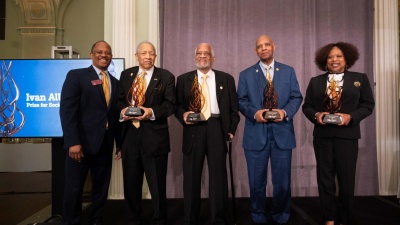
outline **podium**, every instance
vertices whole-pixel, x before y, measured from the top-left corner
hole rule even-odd
[[[51,53],[51,58],[55,59],[56,54],[59,54],[60,58],[62,58],[63,59],[65,55],[68,55],[68,58],[72,59],[75,55],[76,58],[80,58],[80,52],[76,49],[71,46],[52,46]]]

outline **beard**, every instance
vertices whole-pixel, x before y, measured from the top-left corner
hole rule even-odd
[[[210,68],[210,64],[208,60],[207,62],[196,62],[196,67],[199,69],[205,69]]]

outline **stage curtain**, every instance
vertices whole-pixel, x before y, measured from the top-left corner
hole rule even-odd
[[[240,71],[256,63],[258,59],[255,53],[255,41],[258,36],[264,34],[270,35],[276,43],[275,60],[292,66],[296,71],[301,90],[304,96],[310,78],[323,73],[319,71],[314,63],[314,53],[320,47],[328,43],[342,41],[354,43],[360,51],[360,58],[351,70],[366,73],[374,86],[373,36],[374,32],[374,0],[339,0],[335,1],[307,0],[298,1],[288,0],[217,0],[205,0],[201,1],[189,0],[160,0],[160,12],[161,66],[173,72],[176,76],[195,69],[194,58],[195,47],[202,42],[210,43],[214,47],[216,59],[214,69],[225,71],[234,76],[237,83]],[[316,166],[312,143],[313,124],[299,111],[294,119],[297,147],[293,150],[292,171],[292,195],[297,196],[318,196],[315,170]],[[378,187],[376,125],[375,112],[361,123],[362,137],[359,142],[359,153],[356,182],[356,195],[378,195]],[[182,184],[183,180],[182,169],[182,126],[171,116],[170,121],[171,150],[167,181],[168,197],[183,197]],[[242,146],[244,120],[242,116],[233,144],[233,168],[236,197],[249,197],[248,182],[246,164]],[[208,169],[205,165],[202,186],[202,197],[208,196]],[[271,196],[272,186],[270,181],[266,192]]]

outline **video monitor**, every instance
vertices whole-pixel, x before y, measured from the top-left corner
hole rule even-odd
[[[60,98],[62,86],[69,70],[73,69],[89,67],[92,63],[92,59],[0,59],[1,66],[0,73],[0,137],[19,138],[41,138],[62,137],[62,132],[59,114]],[[109,73],[118,79],[124,68],[124,59],[117,58],[113,59],[108,69]]]

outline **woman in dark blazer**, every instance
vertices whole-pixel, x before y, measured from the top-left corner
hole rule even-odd
[[[316,52],[315,62],[319,69],[327,72],[311,79],[307,88],[305,99],[302,109],[306,117],[314,124],[313,143],[317,165],[317,179],[319,194],[325,225],[333,225],[335,220],[342,224],[350,224],[350,213],[354,195],[356,165],[358,150],[358,139],[361,138],[360,131],[360,122],[372,113],[374,106],[373,92],[366,74],[348,71],[359,58],[358,48],[349,43],[339,42],[325,45]],[[335,199],[336,190],[335,177],[337,177],[339,192],[339,197]],[[332,114],[336,115],[336,123],[331,123],[326,119],[331,118]]]

